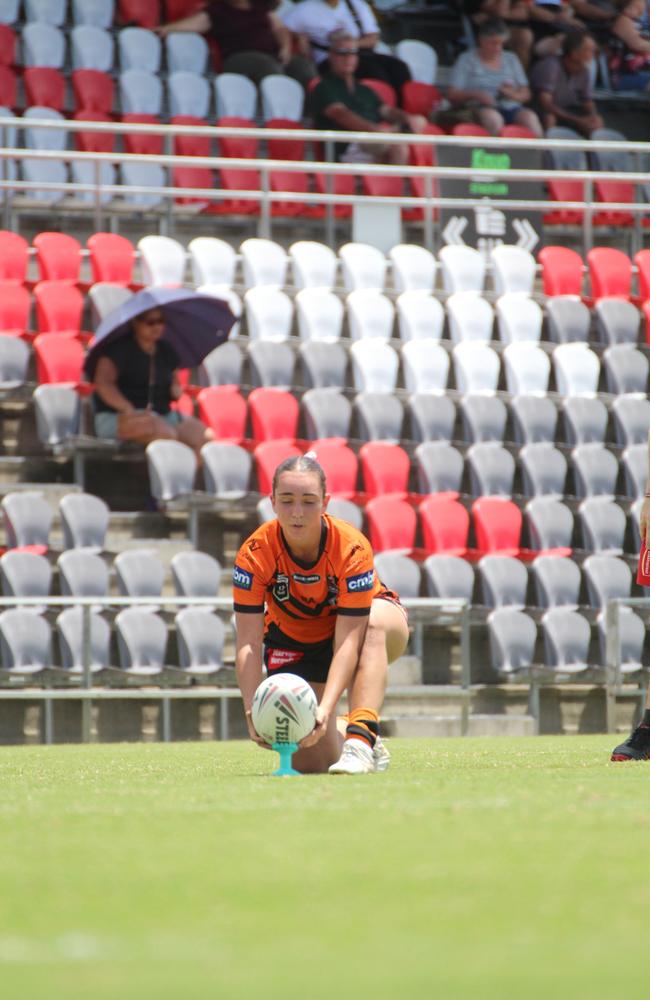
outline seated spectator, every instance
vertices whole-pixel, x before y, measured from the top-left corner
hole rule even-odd
[[[355,77],[358,59],[357,39],[344,32],[335,32],[330,40],[328,71],[312,92],[312,106],[316,128],[365,132],[407,131],[416,132],[421,131],[427,121],[423,116],[409,114],[402,110],[383,104],[373,90],[359,82]],[[406,144],[375,144],[337,143],[335,149],[336,159],[345,162],[380,162],[398,165],[407,164],[409,152]]]
[[[575,15],[574,9],[569,0],[534,0],[530,10],[531,27],[535,38],[534,53],[538,56],[557,55],[561,53],[564,35],[573,31],[585,31],[585,26]]]
[[[133,441],[145,445],[156,439],[176,439],[194,449],[198,455],[203,444],[212,439],[213,433],[194,417],[185,417],[171,408],[172,402],[180,398],[182,390],[178,375],[178,357],[173,347],[162,338],[165,324],[162,309],[151,309],[132,320],[131,332],[109,343],[98,359],[94,374],[95,391],[93,398],[95,434],[99,437]]]
[[[305,86],[317,73],[313,62],[303,56],[293,54],[291,35],[278,15],[272,12],[273,4],[262,0],[216,0],[200,11],[174,22],[162,25],[154,29],[161,38],[172,32],[194,32],[210,35],[218,44],[222,60],[222,71],[244,74],[257,84],[267,75],[285,72]]]
[[[405,62],[392,55],[375,52],[374,48],[379,40],[379,28],[371,7],[365,0],[303,0],[286,5],[281,16],[287,28],[299,37],[302,54],[310,54],[322,76],[328,71],[327,58],[330,36],[337,31],[343,31],[352,38],[359,49],[356,76],[360,78],[369,78],[382,80],[393,86],[399,98],[402,85],[410,79],[409,69]]]
[[[509,31],[502,20],[495,18],[482,22],[478,30],[477,47],[461,54],[452,68],[447,96],[453,107],[464,110],[493,135],[497,135],[504,124],[516,123],[529,129],[537,136],[542,136],[541,123],[533,111],[523,106],[532,97],[526,75],[516,55],[503,49]]]
[[[530,62],[534,40],[533,32],[530,26],[530,3],[526,0],[465,0],[464,9],[476,26],[491,18],[499,18],[505,22],[509,29],[508,48],[517,55],[524,69],[528,68]]]
[[[646,6],[644,0],[620,0],[619,13],[612,27],[612,39],[609,60],[610,73],[613,87],[618,90],[650,90],[650,33],[647,17]]]
[[[603,120],[597,113],[593,98],[589,67],[597,52],[597,47],[593,38],[585,33],[572,33],[565,36],[562,56],[548,56],[535,65],[531,73],[531,84],[539,114],[545,129],[560,125],[572,128],[587,137],[595,130],[603,127]]]

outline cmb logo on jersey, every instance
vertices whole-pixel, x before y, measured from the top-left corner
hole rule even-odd
[[[346,578],[347,591],[355,593],[372,589],[374,582],[374,569],[367,570],[367,572]]]
[[[276,579],[272,592],[276,601],[281,602],[286,602],[289,597],[289,578],[287,575],[278,573]]]
[[[233,586],[245,590],[252,590],[253,575],[235,564],[233,572]]]

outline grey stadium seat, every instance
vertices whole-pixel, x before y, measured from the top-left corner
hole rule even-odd
[[[475,394],[470,394],[461,398],[459,405],[459,411],[462,419],[463,435],[463,440],[473,443],[490,442],[503,442],[507,417],[507,408],[500,398]]]
[[[574,396],[565,398],[562,404],[561,409],[564,437],[567,444],[576,445],[604,442],[608,418],[607,409],[601,399]]]
[[[624,475],[625,489],[625,495],[634,500],[643,496],[646,490],[648,473],[648,444],[633,444],[624,449],[622,456],[622,467]]]
[[[491,664],[497,673],[507,675],[529,670],[533,663],[538,628],[532,618],[519,609],[507,607],[495,610],[490,613],[487,619],[491,658]]]
[[[617,298],[602,298],[597,301],[594,307],[594,313],[597,333],[600,341],[605,345],[623,344],[636,345],[639,339],[640,314],[636,307],[628,301]]]
[[[115,557],[114,564],[118,588],[120,595],[134,598],[141,597],[159,597],[162,593],[165,572],[162,563],[153,549],[130,549],[120,553]]]
[[[27,377],[27,368],[30,356],[30,350],[27,344],[17,337],[9,336],[0,336],[0,390],[8,390],[16,388],[24,384]]]
[[[402,437],[402,429],[404,413],[400,400],[394,395],[383,393],[360,392],[354,399],[353,407],[358,427],[358,437],[366,441],[385,440],[399,443]]]
[[[538,497],[529,501],[526,507],[526,518],[532,547],[539,551],[554,549],[571,549],[574,526],[574,519],[571,510],[562,502],[550,497]]]
[[[408,556],[392,552],[384,552],[376,554],[375,561],[375,570],[381,581],[390,589],[395,591],[405,598],[418,597],[420,593],[420,569],[418,564]]]
[[[178,441],[158,439],[149,443],[145,449],[151,493],[155,499],[164,502],[183,496],[186,496],[193,491],[197,465],[196,455],[193,449]]]
[[[591,632],[589,624],[581,614],[568,608],[560,607],[548,610],[541,619],[544,638],[546,665],[559,673],[572,675],[583,672],[589,668],[588,654]]]
[[[593,608],[604,610],[611,599],[629,597],[632,579],[630,569],[624,560],[612,555],[591,555],[583,562],[583,572],[587,588],[589,602]]]
[[[411,430],[411,438],[417,442],[438,441],[452,441],[456,415],[455,405],[448,396],[425,393],[411,395],[407,402],[407,409]]]
[[[330,498],[327,508],[327,513],[342,520],[346,521],[359,530],[362,530],[363,524],[363,511],[358,505],[349,500],[337,497]]]
[[[37,433],[40,442],[48,446],[56,446],[79,434],[81,421],[81,398],[75,390],[63,385],[53,384],[45,384],[36,386],[33,396]]]
[[[74,549],[83,548],[99,552],[104,549],[110,514],[108,506],[100,497],[86,493],[70,493],[63,496],[59,503],[59,508],[65,549]]]
[[[0,570],[2,585],[2,592],[4,597],[47,597],[50,592],[52,572],[49,562],[44,556],[29,552],[10,551],[0,557]]]
[[[204,359],[199,370],[199,381],[201,385],[240,385],[242,381],[243,355],[240,347],[232,341],[228,341],[211,351]]]
[[[252,465],[252,458],[249,452],[237,445],[217,442],[210,442],[202,447],[201,454],[205,487],[208,492],[218,497],[236,499],[244,496],[248,493],[250,485]]]
[[[61,554],[57,562],[60,589],[63,596],[72,595],[82,597],[104,597],[108,595],[109,589],[109,576],[107,564],[98,554],[82,549],[69,549]]]
[[[323,389],[309,389],[302,395],[301,404],[307,438],[311,440],[333,437],[349,438],[352,404],[343,394],[334,389],[326,388]]]
[[[158,615],[148,610],[133,607],[129,607],[120,612],[115,619],[120,668],[135,675],[152,677],[161,674],[165,663],[165,654],[167,642],[167,627]]]
[[[463,476],[464,462],[461,453],[449,443],[441,441],[430,441],[417,445],[414,453],[419,491],[424,494],[431,494],[450,491],[460,492]]]
[[[648,437],[648,430],[650,426],[650,399],[633,396],[620,396],[612,402],[612,413],[614,420],[614,426],[617,443],[624,447],[636,444],[646,444]]]
[[[557,429],[557,410],[553,402],[549,398],[525,395],[513,397],[510,402],[510,410],[512,421],[514,441],[521,444],[533,444],[541,442],[554,443]]]
[[[619,650],[621,674],[626,675],[636,673],[644,668],[643,658],[646,642],[646,626],[642,619],[629,607],[621,606],[619,610],[618,626],[619,630]],[[607,637],[606,620],[604,615],[600,615],[598,619],[598,629],[602,662],[607,663]]]
[[[309,341],[300,344],[298,351],[301,361],[305,385],[314,388],[332,388],[341,389],[345,388],[348,359],[346,351],[340,344],[322,341]]]
[[[580,568],[571,558],[551,555],[541,555],[534,560],[531,565],[531,573],[537,606],[543,608],[550,608],[562,606],[576,610],[579,605],[581,578]]]
[[[591,322],[591,315],[587,306],[579,300],[569,296],[559,296],[548,299],[546,303],[547,322],[549,339],[555,343],[588,342]]]
[[[275,387],[289,390],[293,384],[294,380],[295,356],[292,348],[287,344],[261,340],[249,342],[248,351],[248,356],[251,378],[251,386],[256,387]]]
[[[216,674],[223,666],[224,625],[218,616],[207,609],[199,608],[185,608],[176,615],[175,619],[180,667],[191,675],[205,677],[205,675]]]
[[[460,557],[435,554],[428,557],[423,564],[424,579],[428,596],[441,599],[450,598],[464,599],[471,603],[473,595],[475,579],[474,569],[470,563]]]
[[[83,609],[77,606],[64,610],[56,619],[62,667],[76,674],[82,673],[84,668],[83,619]],[[93,673],[108,667],[110,662],[110,626],[96,610],[90,610],[90,669]]]
[[[18,491],[6,495],[2,501],[2,507],[8,548],[38,545],[47,548],[49,543],[49,536],[53,515],[53,510],[40,493],[28,491]]]
[[[650,364],[645,354],[636,348],[621,343],[607,348],[603,353],[603,365],[606,382],[606,390],[616,395],[635,393],[645,395],[648,387],[648,375]]]
[[[94,330],[108,314],[132,297],[133,293],[130,289],[121,285],[105,282],[99,282],[90,287],[88,294],[91,310],[91,320]]]
[[[618,461],[605,445],[594,444],[577,445],[572,452],[572,457],[575,485],[575,495],[582,498],[594,496],[608,496],[613,497],[616,493],[616,486],[618,475]]]
[[[526,606],[526,596],[528,581],[527,569],[521,561],[512,557],[495,555],[483,556],[478,565],[479,578],[481,582],[482,602],[486,606],[494,608],[507,607],[514,607],[522,609]]]
[[[482,443],[473,445],[467,450],[466,461],[469,469],[470,483],[470,490],[473,496],[499,496],[508,497],[512,496],[515,467],[515,459],[509,451],[496,443]]]
[[[193,550],[178,552],[173,556],[170,565],[176,596],[201,597],[208,597],[217,596],[222,572],[222,568],[217,559],[205,552]]]
[[[604,554],[622,554],[626,527],[626,515],[620,506],[611,499],[604,497],[593,497],[583,501],[579,506],[578,515],[582,531],[582,547],[590,552]]]
[[[0,614],[0,659],[3,670],[13,674],[25,674],[34,675],[51,666],[51,628],[46,620],[32,611],[18,608],[12,608]]]
[[[564,496],[568,464],[565,456],[561,451],[548,442],[524,445],[520,450],[519,455],[523,479],[523,494],[530,497],[548,496],[560,499]]]

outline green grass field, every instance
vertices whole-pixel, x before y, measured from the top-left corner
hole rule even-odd
[[[650,880],[647,875],[650,764],[608,764],[611,736],[531,739],[392,741],[393,766],[385,776],[271,778],[277,757],[246,743],[0,748],[0,987],[3,1000],[38,997],[103,1000],[207,998],[404,998],[633,998],[648,992],[643,930],[650,912]]]

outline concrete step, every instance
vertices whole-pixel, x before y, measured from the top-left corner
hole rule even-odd
[[[387,736],[413,738],[453,737],[461,735],[461,715],[451,714],[446,716],[434,715],[417,715],[386,717],[382,715],[382,731]],[[468,736],[526,736],[535,735],[535,721],[531,715],[494,715],[478,714],[469,716]]]

